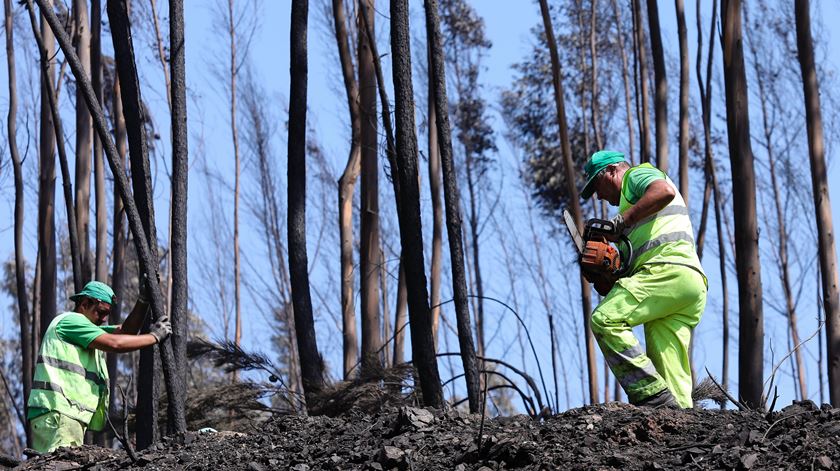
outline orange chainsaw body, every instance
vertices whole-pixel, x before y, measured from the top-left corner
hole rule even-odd
[[[617,272],[620,267],[620,256],[618,250],[609,243],[606,239],[595,238],[590,240],[586,240],[580,260],[583,270],[595,273],[607,273],[611,274]]]

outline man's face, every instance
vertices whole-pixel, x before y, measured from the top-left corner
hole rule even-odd
[[[111,305],[105,302],[89,298],[82,303],[79,310],[93,323],[97,325],[103,325],[107,320],[111,311]]]
[[[620,202],[620,195],[621,181],[618,175],[618,167],[615,165],[611,165],[600,172],[595,183],[595,193],[598,200],[605,200],[613,206],[618,206]]]

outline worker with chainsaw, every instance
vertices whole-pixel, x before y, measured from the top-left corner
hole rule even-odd
[[[693,328],[698,324],[706,304],[707,280],[696,252],[692,227],[687,206],[675,185],[664,172],[647,163],[631,167],[620,152],[600,151],[593,154],[584,167],[586,184],[581,193],[583,200],[594,195],[618,208],[618,214],[601,227],[609,241],[618,243],[625,272],[618,278],[612,270],[584,269],[585,275],[604,297],[591,316],[591,328],[607,362],[633,404],[648,406],[676,406],[690,409],[693,405],[689,349]],[[646,350],[642,349],[631,328],[644,324]]]
[[[107,284],[92,280],[79,292],[69,298],[76,303],[73,311],[63,313],[54,318],[47,328],[40,348],[26,414],[32,426],[33,449],[44,454],[62,446],[75,446],[84,444],[85,430],[102,431],[106,423],[109,404],[109,376],[103,352],[130,352],[162,342],[172,332],[168,318],[162,318],[152,326],[148,334],[137,335],[143,324],[148,310],[148,283],[141,283],[140,295],[133,309],[122,325],[103,325],[109,317],[116,295]]]

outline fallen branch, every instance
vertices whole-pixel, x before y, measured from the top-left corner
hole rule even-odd
[[[745,405],[741,402],[732,397],[729,392],[724,389],[714,378],[713,375],[709,372],[708,368],[705,368],[709,378],[720,390],[727,398],[731,402],[738,407],[739,410],[744,411],[750,410],[750,408]]]

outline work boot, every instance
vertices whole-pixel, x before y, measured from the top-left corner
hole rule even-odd
[[[664,408],[679,408],[679,406],[669,389],[667,388],[659,392],[634,404],[639,407]]]

